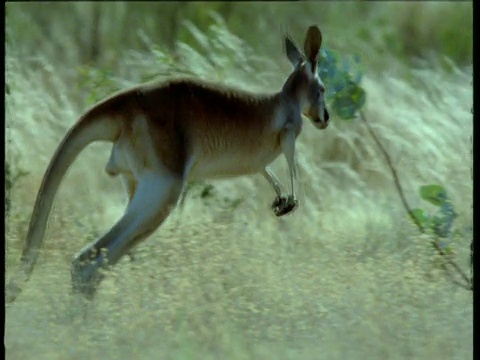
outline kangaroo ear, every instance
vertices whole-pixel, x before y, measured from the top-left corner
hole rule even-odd
[[[322,42],[322,35],[320,29],[314,25],[309,27],[306,35],[304,47],[304,51],[306,56],[308,60],[312,65],[312,71],[316,66],[318,59],[319,52]]]
[[[286,54],[293,67],[296,67],[304,58],[301,52],[296,46],[287,34],[285,34],[285,48]]]

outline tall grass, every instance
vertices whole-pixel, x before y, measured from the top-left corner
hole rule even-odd
[[[211,196],[201,197],[201,189],[192,189],[183,210],[176,210],[163,226],[136,250],[134,262],[124,258],[101,285],[96,299],[88,304],[70,295],[69,270],[71,255],[110,227],[123,212],[126,201],[122,185],[103,171],[110,149],[106,144],[94,144],[83,152],[66,177],[57,197],[43,251],[32,279],[18,300],[6,308],[6,357],[12,359],[80,359],[98,357],[109,359],[269,359],[415,358],[463,359],[472,357],[472,294],[455,285],[430,246],[428,236],[419,234],[402,209],[389,172],[362,123],[336,120],[323,133],[306,123],[296,148],[301,188],[300,208],[291,216],[276,219],[268,208],[274,195],[260,175],[212,183]],[[142,81],[184,74],[258,91],[277,90],[288,73],[288,63],[281,50],[281,28],[249,27],[250,36],[240,36],[218,16],[202,28],[192,13],[190,22],[178,27],[174,51],[164,47],[138,25],[138,48],[120,48],[111,69],[100,61],[93,69],[74,57],[78,47],[69,48],[68,31],[54,44],[40,40],[34,56],[28,39],[13,33],[20,19],[34,17],[29,11],[19,12],[10,5],[7,21],[6,81],[10,89],[6,96],[6,155],[13,169],[29,172],[16,180],[11,189],[11,208],[6,230],[7,274],[18,263],[35,197],[48,161],[64,134],[95,96]],[[446,187],[459,215],[454,243],[458,263],[468,270],[472,222],[471,144],[472,140],[472,96],[471,71],[453,62],[446,68],[437,62],[420,68],[387,49],[383,55],[389,66],[369,67],[382,61],[375,43],[363,42],[363,50],[377,60],[365,60],[366,115],[394,161],[412,206],[422,205],[416,190],[425,183],[439,183]],[[293,16],[313,10],[311,3],[301,7],[280,4],[279,15],[289,9],[295,38],[299,40],[314,17]],[[337,41],[328,29],[340,26],[332,21],[324,30],[324,43],[346,42],[355,48],[357,37],[341,39],[340,30],[336,31]],[[69,3],[68,8],[87,23],[89,8]],[[278,159],[272,166],[286,184],[287,170],[284,159]],[[265,39],[274,39],[266,52],[256,50]],[[229,19],[242,15],[248,11],[233,7]],[[67,51],[58,60],[52,47]],[[325,14],[339,14],[340,8],[330,8]],[[112,16],[123,11],[121,4],[112,11]],[[360,5],[345,6],[346,14]],[[106,77],[97,86],[98,72]],[[344,29],[352,33],[362,25]],[[387,6],[377,13],[390,14]],[[145,18],[145,29],[153,20]]]

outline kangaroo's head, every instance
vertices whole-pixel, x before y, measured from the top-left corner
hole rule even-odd
[[[328,126],[329,120],[329,114],[326,107],[324,97],[325,87],[322,81],[318,75],[317,69],[319,53],[322,41],[322,37],[320,29],[316,26],[310,26],[306,35],[304,47],[304,54],[300,51],[290,38],[286,34],[285,39],[285,47],[287,56],[294,68],[292,73],[287,80],[284,86],[283,90],[300,103],[302,113],[309,118],[316,127],[320,129],[324,129]]]

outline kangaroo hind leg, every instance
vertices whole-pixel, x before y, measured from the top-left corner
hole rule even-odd
[[[150,171],[139,178],[136,190],[124,215],[106,234],[96,241],[88,245],[74,256],[71,273],[73,289],[91,298],[94,294],[97,286],[103,277],[100,270],[113,265],[134,246],[156,230],[167,217],[177,202],[183,187],[183,178],[165,169]]]

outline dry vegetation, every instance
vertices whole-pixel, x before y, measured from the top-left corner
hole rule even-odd
[[[104,144],[94,144],[83,152],[67,176],[57,197],[43,251],[33,277],[17,301],[6,308],[6,357],[12,359],[467,359],[472,357],[472,293],[452,283],[455,274],[444,270],[443,261],[432,249],[427,235],[420,235],[404,212],[386,166],[362,123],[335,119],[327,131],[319,132],[307,123],[299,139],[297,159],[301,184],[301,206],[293,215],[276,219],[269,209],[274,193],[260,176],[213,182],[211,195],[202,199],[200,186],[191,190],[184,209],[175,211],[165,224],[135,251],[135,261],[123,259],[102,285],[95,300],[87,304],[70,294],[69,271],[71,256],[110,226],[122,214],[126,199],[119,179],[110,179],[103,170],[110,148]],[[121,47],[113,20],[100,22],[100,43],[106,50],[87,59],[76,56],[91,43],[74,37],[84,34],[48,14],[63,10],[90,30],[91,5],[71,3],[59,5],[7,4],[6,97],[6,157],[14,173],[27,170],[28,175],[17,178],[9,192],[12,207],[6,222],[7,271],[14,271],[42,175],[54,150],[69,127],[87,106],[93,82],[85,79],[78,67],[94,63],[97,69],[108,69],[115,77],[114,86],[129,85],[155,75],[165,76],[190,71],[197,76],[253,89],[276,90],[288,73],[288,64],[281,50],[281,26],[287,24],[298,41],[309,24],[316,21],[323,29],[325,46],[335,47],[349,55],[359,51],[365,70],[363,85],[368,95],[365,114],[392,157],[412,206],[426,206],[417,195],[419,185],[438,182],[447,189],[458,214],[453,242],[456,262],[468,273],[472,222],[472,93],[470,53],[462,48],[444,60],[453,21],[461,23],[466,35],[454,37],[459,43],[472,35],[468,4],[388,5],[346,4],[261,5],[263,14],[258,14],[258,3],[241,6],[211,5],[229,19],[228,26],[199,13],[199,8],[156,4],[138,6],[155,9],[142,23],[125,6],[111,3],[99,4],[101,17],[108,7],[113,19],[128,15],[138,20]],[[179,39],[163,46],[153,22],[163,5],[166,15],[160,29],[167,29]],[[199,39],[214,35],[219,39],[213,52],[206,52],[192,36],[196,33]],[[359,12],[377,31],[338,18]],[[288,180],[284,158],[274,162],[274,168],[284,181]],[[175,16],[184,16],[199,28],[190,33]],[[417,31],[409,52],[402,48],[409,31]],[[252,20],[247,29],[239,30],[248,13]],[[434,37],[426,50],[426,37],[445,33],[445,38]],[[436,25],[437,32],[417,23]],[[444,22],[436,21],[447,13],[452,15]],[[100,93],[109,89],[104,80]],[[395,14],[394,23],[384,20]],[[224,66],[211,66],[215,60]]]

